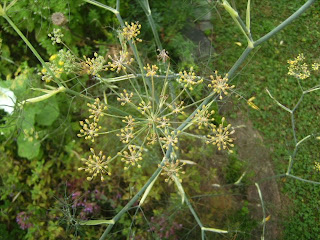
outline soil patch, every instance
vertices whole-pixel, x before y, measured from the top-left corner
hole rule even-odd
[[[276,179],[270,179],[261,182],[261,180],[274,176],[272,161],[268,149],[264,146],[262,137],[258,131],[254,128],[252,123],[243,112],[237,111],[237,118],[228,118],[228,122],[232,124],[232,126],[237,127],[236,132],[234,135],[235,139],[235,145],[237,149],[238,158],[247,163],[248,168],[247,173],[253,172],[254,176],[249,178],[253,182],[247,189],[247,199],[250,204],[250,209],[252,214],[252,218],[262,223],[263,218],[261,203],[257,189],[254,183],[259,181],[259,184],[265,206],[266,217],[270,216],[270,219],[266,222],[265,237],[266,240],[271,240],[280,239],[281,231],[281,227],[278,218],[281,207],[281,199]],[[231,103],[226,103],[221,109],[222,115],[228,116],[234,109]],[[256,230],[253,234],[253,239],[260,239],[262,231],[262,225],[261,223],[261,228]]]

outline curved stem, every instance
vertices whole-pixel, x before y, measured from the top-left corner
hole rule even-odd
[[[105,9],[114,13],[115,14],[119,14],[119,13],[118,9],[115,9],[106,5],[101,3],[94,0],[82,0],[84,1],[91,4]],[[117,6],[118,8],[118,4],[121,4],[117,2]]]

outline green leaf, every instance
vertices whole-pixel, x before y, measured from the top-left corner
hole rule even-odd
[[[25,106],[22,113],[21,117],[22,121],[21,126],[22,129],[30,129],[34,127],[35,119],[35,115],[37,111],[32,105],[28,105],[30,106]]]
[[[34,105],[37,109],[36,119],[36,123],[43,126],[50,126],[56,120],[59,115],[59,107],[55,96],[54,96],[50,98],[50,99],[36,103]]]
[[[35,105],[31,105],[25,107],[21,117],[22,121],[21,126],[22,131],[21,131],[19,136],[17,140],[18,148],[18,155],[25,158],[29,159],[29,160],[34,158],[37,157],[40,151],[40,143],[38,139],[37,141],[37,134],[34,129],[35,117],[37,110],[34,106]]]
[[[18,154],[21,158],[22,157],[26,158],[30,160],[38,156],[40,151],[40,141],[39,141],[33,136],[31,136],[28,134],[21,133],[18,138],[17,142],[18,146]]]

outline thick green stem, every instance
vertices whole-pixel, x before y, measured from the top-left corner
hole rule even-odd
[[[248,46],[239,58],[234,64],[230,70],[229,70],[228,74],[228,78],[231,79],[237,70],[242,64],[244,61],[248,56],[249,55],[253,48],[252,48]]]
[[[119,13],[120,11],[120,0],[117,0],[116,5],[116,9]]]
[[[139,191],[125,206],[112,220],[113,220],[116,222],[121,218],[123,214],[127,212],[130,208],[139,198],[153,181],[158,175],[162,170],[162,166],[166,158],[169,159],[171,151],[172,151],[172,146],[169,146],[169,150],[167,152],[166,157],[162,160],[161,164],[149,179],[146,183]],[[114,225],[109,225],[99,240],[105,240],[109,232],[110,232]]]
[[[160,51],[163,49],[162,46],[158,33],[156,28],[155,23],[152,16],[151,11],[148,0],[139,0],[139,2],[141,6],[145,12],[145,13],[147,17],[152,30],[153,34],[157,47]]]
[[[319,185],[320,185],[320,182],[318,182],[314,181],[301,178],[294,175],[288,174],[286,176],[296,179],[300,181],[302,181],[308,183]]]
[[[248,37],[251,42],[253,42],[253,41],[250,31],[247,27],[246,25],[239,16],[238,14],[237,18],[236,18],[244,32],[245,32],[246,36]]]
[[[248,43],[248,47],[249,46],[253,48],[253,41],[251,35],[251,34],[244,23],[243,22],[239,16],[239,15],[237,11],[231,7],[227,0],[223,0],[223,2],[222,4],[226,10],[227,11],[238,26],[247,39]]]

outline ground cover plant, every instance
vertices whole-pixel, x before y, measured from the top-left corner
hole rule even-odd
[[[13,13],[28,3],[24,1],[3,2],[0,11],[4,28],[10,36],[18,35],[31,51],[17,67],[10,59],[15,53],[10,51],[10,40],[4,39],[3,74],[7,79],[1,82],[1,90],[4,108],[1,131],[3,171],[1,194],[1,230],[5,239],[16,238],[35,239],[87,239],[100,238],[125,239],[207,239],[216,238],[245,239],[259,237],[264,238],[266,225],[269,219],[259,182],[251,179],[252,172],[239,157],[235,135],[240,126],[232,125],[219,109],[230,95],[246,98],[237,88],[245,70],[238,72],[247,60],[250,53],[258,54],[260,45],[273,37],[310,8],[315,1],[310,0],[295,6],[292,15],[259,36],[255,36],[255,12],[250,1],[246,1],[243,11],[226,1],[213,2],[210,6],[227,14],[230,34],[237,30],[237,46],[247,44],[247,48],[233,61],[215,57],[216,66],[206,65],[209,73],[194,64],[194,58],[186,57],[193,44],[187,41],[180,42],[184,47],[171,52],[166,50],[178,45],[173,36],[162,36],[155,20],[161,21],[161,11],[154,18],[148,1],[142,0],[134,4],[142,9],[134,11],[123,20],[122,9],[130,9],[130,3],[114,2],[103,3],[91,0],[70,2],[69,15],[79,20],[73,22],[63,12],[66,5],[61,3],[52,7],[53,14],[38,12],[40,17],[47,16],[41,33],[36,34],[37,38],[30,41],[20,30]],[[272,88],[265,90],[267,99],[284,114],[289,116],[292,137],[288,137],[287,151],[277,156],[287,157],[288,161],[279,161],[279,173],[268,177],[282,179],[289,192],[297,188],[309,193],[319,179],[315,174],[319,164],[312,156],[317,154],[316,147],[301,151],[301,146],[310,141],[317,143],[317,129],[306,127],[307,132],[297,132],[300,121],[295,115],[308,98],[311,107],[319,88],[316,79],[319,63],[312,59],[308,65],[304,56],[296,54],[288,60],[290,74],[297,87],[299,99],[292,97],[281,99],[274,95]],[[255,221],[249,216],[248,202],[244,196],[246,189],[250,185],[255,187],[260,205],[261,219]],[[81,15],[89,5],[90,18],[97,28],[112,23],[113,34],[105,31],[90,35],[87,28],[79,30]],[[252,97],[244,102],[254,110],[252,115],[265,113],[258,101]],[[207,177],[219,178],[222,168],[225,188],[218,184],[207,184]],[[229,161],[224,167],[218,166],[211,157],[220,155]],[[309,162],[306,172],[300,172],[299,157]],[[234,42],[222,38],[228,35],[215,32],[216,42]],[[310,200],[301,205],[302,209],[314,209],[315,203]],[[309,228],[317,219],[303,215]],[[300,229],[286,229],[284,235]],[[106,36],[111,39],[106,45],[102,39]],[[78,34],[89,34],[90,38],[81,38]],[[307,239],[313,236],[311,231],[303,236]],[[140,20],[143,11],[148,21]],[[171,32],[182,29],[178,24]],[[38,40],[43,49],[35,47]],[[256,90],[256,84],[246,83]],[[163,9],[165,5],[159,4],[157,9]],[[143,33],[144,25],[150,33]],[[247,91],[246,96],[253,96],[252,92]],[[294,206],[300,206],[299,197]],[[42,65],[34,66],[37,59]],[[47,32],[51,22],[55,25]],[[183,35],[177,34],[176,39],[181,39]],[[21,23],[21,28],[29,27]],[[163,48],[167,40],[168,48]],[[31,24],[29,32],[35,27]],[[241,204],[234,203],[241,199]],[[277,129],[267,133],[273,134]],[[238,199],[231,196],[238,195]]]
[[[289,59],[293,59],[303,52],[310,67],[312,62],[318,59],[319,51],[319,45],[317,39],[320,32],[316,29],[318,8],[314,6],[300,17],[295,23],[277,34],[274,39],[270,40],[258,50],[259,59],[252,58],[249,64],[245,64],[245,69],[235,78],[235,85],[239,86],[238,81],[242,83],[241,94],[248,99],[255,96],[254,102],[262,111],[249,111],[248,116],[263,134],[265,144],[272,150],[271,154],[277,173],[285,171],[289,158],[290,153],[294,147],[294,143],[290,115],[280,107],[274,105],[274,101],[268,97],[267,88],[276,99],[289,108],[293,108],[301,95],[301,89],[295,79],[288,75],[288,69],[283,67]],[[318,202],[318,187],[314,185],[307,185],[299,181],[288,179],[284,179],[277,183],[283,187],[285,197],[283,219],[278,222],[284,225],[284,239],[318,239],[318,214],[316,206]],[[283,16],[289,16],[293,10],[305,1],[298,1],[290,2],[282,1],[276,6],[267,1],[262,1],[261,4],[255,4],[256,12],[252,14],[252,18],[257,19],[252,25],[258,35],[264,34],[265,29],[270,29],[276,24],[282,21]],[[318,115],[316,110],[315,103],[319,93],[315,92],[311,95],[304,97],[295,115],[296,123],[297,138],[301,139],[309,134],[319,132],[318,126],[310,124],[310,122],[317,122]],[[318,158],[316,153],[318,146],[317,140],[312,140],[305,144],[300,145],[293,168],[297,175],[319,182],[319,177],[314,170],[314,164]],[[228,49],[216,63],[220,66],[225,66],[226,59],[233,58],[235,52],[240,54],[241,48],[232,42],[223,48]],[[230,25],[228,33],[224,36],[217,32],[215,41],[223,43],[231,37],[237,37],[237,29]],[[306,81],[301,81],[302,87],[307,88],[317,84],[317,75],[313,75]],[[220,28],[222,22],[214,20],[216,30]],[[237,5],[238,9],[246,9],[244,2]],[[270,21],[267,16],[273,16],[274,21]],[[310,229],[310,231],[302,231],[302,229]],[[284,13],[281,9],[285,9]]]

